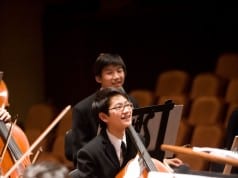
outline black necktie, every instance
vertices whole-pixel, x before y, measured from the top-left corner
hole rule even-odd
[[[126,151],[126,146],[124,142],[122,140],[121,144],[121,148],[123,159],[125,159],[127,150]]]

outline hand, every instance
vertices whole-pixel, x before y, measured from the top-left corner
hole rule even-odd
[[[182,165],[183,163],[183,161],[177,158],[171,158],[169,159],[164,159],[164,163],[165,162],[169,165],[171,166],[178,167]]]
[[[0,108],[0,120],[4,121],[6,123],[11,121],[11,116],[7,110],[3,108]]]

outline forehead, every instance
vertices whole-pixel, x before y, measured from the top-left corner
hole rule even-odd
[[[116,95],[112,97],[111,97],[110,101],[110,105],[122,104],[128,101],[124,96],[120,95]]]
[[[103,71],[107,71],[114,70],[122,69],[122,66],[121,65],[117,65],[111,64],[109,65],[104,67],[103,70]]]

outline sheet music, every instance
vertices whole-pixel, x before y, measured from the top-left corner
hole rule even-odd
[[[178,129],[182,114],[183,106],[184,105],[175,105],[173,109],[170,112],[164,138],[164,144],[169,144],[174,145],[176,141]],[[150,140],[149,144],[147,147],[148,151],[152,151],[155,150],[155,149],[159,135],[158,134],[158,128],[160,128],[162,113],[163,112],[155,112],[154,115],[153,119],[151,119],[149,120],[147,125],[149,130]],[[171,157],[173,156],[173,152],[167,151],[165,151],[165,157]],[[142,135],[144,135],[144,130],[142,126],[140,133]],[[132,117],[136,120],[138,116],[139,115],[135,115]],[[149,115],[145,113],[144,118],[145,118]]]
[[[200,152],[206,152],[213,155],[224,157],[228,157],[236,159],[238,159],[238,153],[237,151],[233,151],[222,149],[217,148],[205,147],[193,147],[193,151]]]
[[[158,172],[154,172],[152,171],[148,173],[148,178],[160,178],[158,177],[165,178],[216,178],[214,177],[202,176],[198,175],[186,174],[170,173]]]

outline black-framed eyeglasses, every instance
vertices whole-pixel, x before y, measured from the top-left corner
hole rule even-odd
[[[126,108],[131,108],[132,109],[134,107],[132,103],[125,103],[127,104],[122,104],[114,107],[112,108],[107,109],[110,110],[122,111]]]

